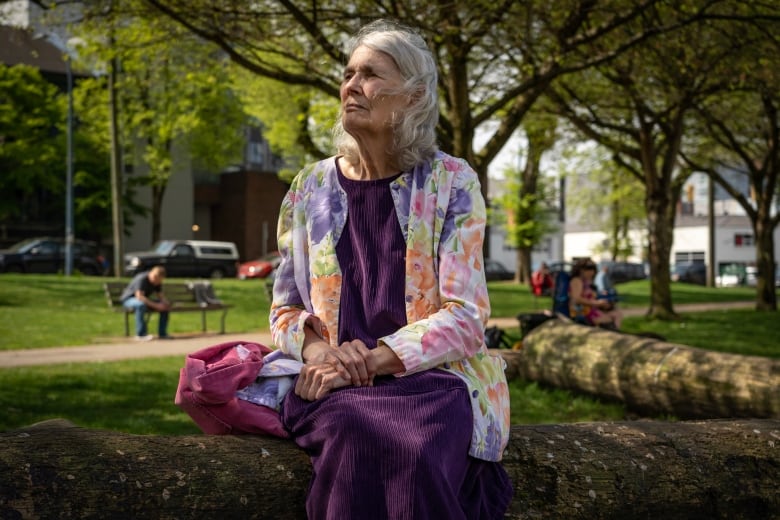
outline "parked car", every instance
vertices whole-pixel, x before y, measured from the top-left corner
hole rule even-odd
[[[622,262],[609,261],[600,263],[600,269],[605,263],[609,265],[608,273],[613,284],[623,283],[635,280],[642,280],[647,278],[647,274],[644,263]]]
[[[238,271],[238,278],[243,280],[246,279],[265,278],[269,276],[279,264],[281,260],[281,258],[278,252],[273,252],[257,259],[239,264]]]
[[[39,237],[25,240],[17,243],[6,249],[0,251],[0,272],[37,273],[52,273],[65,272],[65,239],[58,237]],[[73,269],[86,275],[100,275],[104,273],[104,268],[99,258],[97,245],[93,242],[81,240],[74,240],[72,249]]]
[[[706,264],[699,262],[683,262],[674,264],[671,275],[671,280],[675,282],[682,282],[702,285],[706,285]]]
[[[569,273],[571,272],[573,266],[573,262],[563,261],[556,261],[552,262],[548,262],[548,266],[553,277],[557,272],[562,271]]]
[[[485,272],[487,281],[510,280],[514,279],[514,272],[506,268],[501,262],[490,259],[485,259]]]
[[[156,243],[150,251],[132,252],[125,254],[125,275],[132,276],[155,265],[165,266],[168,277],[182,277],[215,278],[233,277],[237,276],[239,256],[236,245],[231,242],[191,240],[163,240]]]
[[[756,287],[758,275],[756,266],[747,266],[746,269],[745,283],[747,286]],[[775,271],[775,287],[780,287],[780,266],[778,266]]]

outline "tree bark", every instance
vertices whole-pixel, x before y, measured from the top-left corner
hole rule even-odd
[[[681,419],[705,419],[747,417],[780,419],[780,360],[756,356],[745,356],[711,351],[580,325],[559,319],[546,321],[523,338],[522,351],[501,351],[509,365],[507,377],[521,376],[526,379],[623,402],[631,409],[645,415],[671,414]]]
[[[0,434],[0,518],[131,518],[135,519],[242,518],[305,519],[304,502],[311,471],[308,457],[290,441],[260,436],[144,436],[81,428],[56,420]],[[777,492],[777,481],[780,476],[780,420],[745,420],[668,423],[649,421],[560,425],[515,426],[503,463],[514,483],[515,494],[506,518],[519,519],[542,518],[593,519],[658,518],[671,519],[708,518],[748,519],[780,517],[780,496]]]

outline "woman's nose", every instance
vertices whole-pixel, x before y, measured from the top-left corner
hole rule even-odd
[[[355,90],[360,90],[362,82],[358,74],[356,74],[345,80],[343,84],[344,89],[348,91]]]

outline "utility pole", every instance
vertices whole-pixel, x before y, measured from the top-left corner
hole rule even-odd
[[[708,176],[708,214],[709,248],[707,263],[707,280],[706,282],[708,287],[714,287],[716,278],[715,272],[716,250],[716,246],[715,233],[716,235],[715,222],[714,195],[715,189],[714,182],[711,176]]]
[[[122,184],[122,160],[118,126],[118,107],[116,87],[116,79],[118,66],[116,57],[112,56],[109,65],[109,76],[108,80],[109,98],[111,142],[111,167],[110,172],[111,178],[112,214],[113,244],[113,271],[115,277],[121,277],[124,264],[123,251],[123,233]],[[113,36],[110,43],[113,49]]]
[[[108,83],[109,95],[111,159],[110,171],[111,181],[112,215],[113,253],[113,271],[115,277],[121,277],[123,273],[124,263],[123,243],[124,239],[123,208],[122,200],[123,186],[123,175],[121,145],[119,135],[118,114],[119,110],[117,96],[116,83],[119,65],[116,55],[114,32],[115,23],[113,9],[113,1],[110,1],[108,7],[111,18],[111,23],[109,35],[109,45],[111,56],[108,64],[109,70]]]

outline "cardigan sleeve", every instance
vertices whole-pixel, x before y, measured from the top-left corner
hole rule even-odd
[[[302,362],[302,350],[304,338],[304,326],[307,320],[311,315],[305,308],[304,301],[296,283],[293,256],[293,246],[295,230],[293,224],[294,218],[295,202],[298,198],[296,188],[295,181],[285,196],[281,205],[277,231],[277,239],[281,260],[275,271],[272,302],[269,319],[273,343],[282,351]]]
[[[412,247],[407,252],[407,283],[416,286],[431,287],[428,297],[414,288],[407,291],[413,301],[407,301],[407,313],[416,318],[398,331],[380,339],[381,344],[389,346],[404,363],[406,375],[472,357],[480,351],[485,352],[484,331],[490,312],[490,306],[485,277],[482,251],[486,221],[486,208],[476,173],[462,160],[449,158],[443,161],[445,170],[453,170],[451,183],[434,183],[446,193],[426,193],[425,197],[436,197],[437,201],[434,223],[429,233],[433,251],[426,251],[426,247]],[[418,232],[423,226],[411,224],[409,233]],[[425,244],[422,238],[417,244]]]

